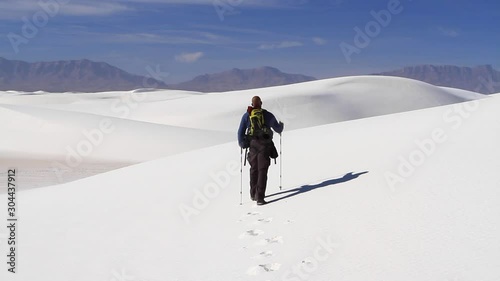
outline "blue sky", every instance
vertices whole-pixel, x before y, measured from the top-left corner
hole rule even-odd
[[[426,0],[266,0],[125,0],[103,1],[77,0],[2,0],[0,4],[0,57],[29,61],[47,61],[85,58],[98,61],[104,61],[133,73],[146,75],[148,69],[157,69],[169,74],[162,77],[168,84],[188,80],[197,75],[227,70],[233,68],[252,68],[262,66],[274,66],[286,72],[306,74],[321,78],[358,74],[366,74],[420,64],[448,64],[470,66],[489,64],[500,70],[500,30],[500,3],[495,0]],[[345,55],[340,45],[349,46],[350,55]],[[370,41],[355,40],[355,36],[366,36]],[[371,13],[382,15],[378,22]],[[356,27],[364,33],[360,35],[355,31]]]

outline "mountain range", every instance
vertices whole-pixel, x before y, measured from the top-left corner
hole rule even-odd
[[[219,73],[200,75],[189,81],[170,86],[175,89],[206,92],[219,92],[236,90],[240,90],[260,88],[283,85],[298,83],[316,80],[316,78],[299,74],[290,74],[284,73],[277,69],[272,67],[261,67],[253,69],[241,69],[235,68],[231,70]]]
[[[10,90],[32,92],[36,91],[57,92],[95,92],[131,90],[141,88],[149,88],[174,89],[204,92],[239,90],[290,84],[316,80],[316,78],[298,74],[288,74],[271,67],[262,67],[254,69],[234,69],[220,73],[200,75],[189,81],[177,84],[167,84],[149,77],[135,75],[103,62],[95,62],[88,60],[78,60],[30,63],[22,61],[8,60],[0,57],[0,90],[6,91]]]
[[[170,84],[148,77],[132,74],[104,62],[96,62],[85,59],[79,60],[28,63],[23,61],[9,60],[0,57],[0,90],[10,90],[32,92],[36,91],[59,92],[95,92],[131,90],[141,88],[152,88],[173,89],[204,92],[219,92],[269,87],[298,83],[316,80],[316,78],[300,74],[291,74],[282,72],[276,68],[267,66],[251,69],[240,69],[236,68],[218,73],[200,75],[189,81],[176,84]],[[374,75],[395,76],[409,78],[429,83],[434,85],[457,88],[487,94],[500,92],[500,72],[496,70],[490,65],[471,67],[423,65],[406,67],[402,69],[393,71],[373,74]]]
[[[487,94],[497,93],[500,92],[500,72],[496,70],[490,65],[485,65],[474,67],[463,67],[448,65],[439,66],[431,65],[421,65],[415,66],[406,67],[402,69],[394,71],[380,73],[375,75],[394,76],[415,79],[438,86],[450,87],[472,91]]]
[[[22,61],[16,61],[0,58],[0,90],[12,90],[32,92],[36,91],[59,92],[94,92],[137,89],[138,88],[144,88],[144,84],[153,84],[153,81],[148,81],[146,77],[131,74],[120,69],[103,62],[95,62],[88,60],[79,60],[29,63]],[[168,87],[162,82],[154,80],[159,89]]]

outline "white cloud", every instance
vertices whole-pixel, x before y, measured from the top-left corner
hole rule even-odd
[[[195,62],[201,58],[205,54],[202,52],[197,52],[193,53],[183,53],[179,55],[175,56],[176,61],[182,62],[185,63],[191,63]]]
[[[265,44],[261,44],[258,48],[258,49],[263,50],[267,50],[278,49],[296,47],[302,46],[304,45],[300,42],[294,41],[284,41],[280,43]]]
[[[132,11],[133,9],[124,5],[112,3],[97,2],[91,6],[86,4],[80,3],[69,4],[61,8],[61,12],[66,15],[83,16],[104,16],[113,14],[120,13],[127,11]]]
[[[83,16],[104,16],[133,10],[132,8],[123,4],[115,3],[111,3],[77,0],[70,1],[64,4],[53,1],[25,0],[21,1],[15,0],[2,0],[0,3],[0,19],[19,20],[24,16],[30,17],[39,12],[47,13],[49,16],[54,17],[58,15]]]
[[[328,41],[324,39],[319,37],[315,37],[312,39],[315,44],[318,45],[325,45],[327,42]]]
[[[288,3],[283,3],[283,0],[117,0],[120,2],[150,3],[167,4],[173,4],[196,5],[208,5],[212,6],[217,3],[224,4],[235,7],[240,6],[266,7],[284,7],[288,6]]]
[[[138,4],[161,4],[168,5],[172,4],[181,5],[200,5],[213,6],[216,0],[116,0],[111,2],[91,0],[67,0],[61,1],[66,4],[59,4],[57,8],[57,15],[82,16],[103,16],[122,13],[136,10]],[[59,3],[55,1],[25,0],[0,0],[0,19],[19,20],[24,16],[30,16],[39,11],[45,11],[39,3]],[[244,7],[275,8],[287,8],[280,0],[219,0],[223,3],[226,3],[235,8],[239,6]]]
[[[459,36],[460,34],[458,30],[449,28],[442,27],[438,27],[439,32],[443,35],[447,37],[451,37],[454,38]]]
[[[158,44],[178,45],[181,44],[193,44],[216,45],[231,42],[232,39],[227,37],[208,32],[189,30],[151,30],[150,32],[144,33],[134,33],[112,34],[101,34],[101,36],[105,36],[104,41],[111,42],[131,43]]]

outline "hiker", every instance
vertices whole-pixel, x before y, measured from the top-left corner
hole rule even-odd
[[[271,128],[280,135],[285,126],[282,122],[278,122],[272,113],[262,108],[262,100],[257,96],[252,97],[252,105],[248,107],[247,111],[242,117],[238,132],[238,138],[239,146],[244,149],[249,148],[248,160],[250,164],[250,193],[252,201],[256,201],[259,206],[267,203],[264,199],[266,190],[268,169],[271,161],[270,158],[277,158],[278,154],[273,142],[273,133]]]

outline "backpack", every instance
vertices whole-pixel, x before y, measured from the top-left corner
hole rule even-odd
[[[261,109],[252,109],[249,115],[250,124],[248,134],[251,138],[266,140],[270,139],[270,134],[269,130],[270,130],[265,124],[264,116],[265,110]]]
[[[270,129],[265,124],[264,113],[265,115],[266,110],[262,109],[249,109],[249,115],[250,125],[248,129],[248,133],[245,139],[246,147],[250,147],[250,139],[254,138],[264,143],[266,147],[269,151],[268,151],[270,158],[275,159],[279,156],[276,148],[271,138]]]

